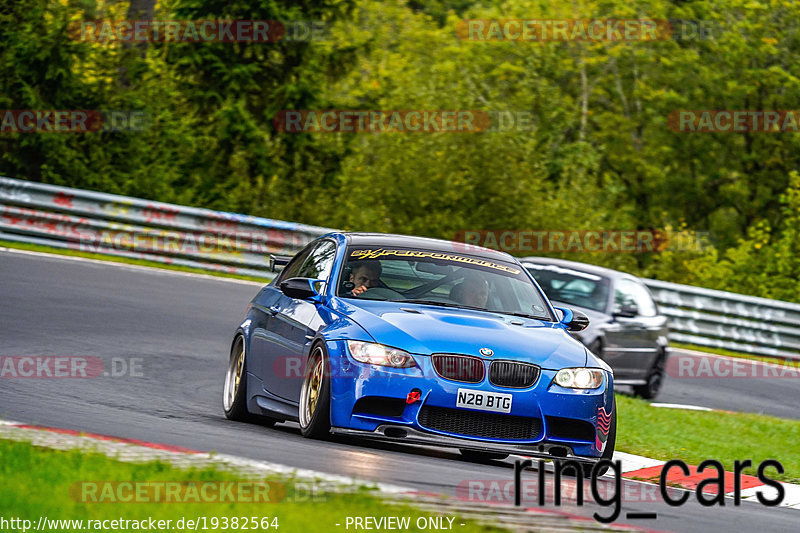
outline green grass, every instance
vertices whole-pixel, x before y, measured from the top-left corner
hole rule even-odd
[[[236,274],[183,266],[179,265],[171,265],[157,262],[124,257],[59,248],[40,245],[0,240],[0,247],[69,256],[142,266],[184,272],[202,274],[219,277],[239,279],[258,282],[266,284],[270,281],[265,278],[261,278],[245,275]]]
[[[800,483],[800,421],[753,414],[721,412],[703,412],[652,407],[644,400],[617,395],[618,423],[616,450],[663,460],[678,459],[696,465],[707,459],[715,459],[721,461],[728,471],[732,471],[734,461],[750,459],[755,466],[766,459],[775,459],[782,463],[786,473],[779,475],[770,469],[770,476],[783,481]],[[755,468],[745,472],[755,476]]]
[[[349,516],[409,516],[413,525],[418,517],[434,516],[403,505],[389,505],[362,488],[352,493],[319,493],[312,497],[303,485],[296,485],[289,479],[269,478],[286,484],[286,497],[277,503],[84,503],[77,482],[113,482],[236,481],[235,474],[208,469],[181,470],[162,463],[131,464],[117,461],[100,454],[77,451],[59,451],[32,446],[28,443],[0,440],[0,500],[3,518],[18,517],[31,520],[35,526],[40,516],[56,519],[104,520],[109,519],[140,519],[173,520],[171,530],[177,530],[174,523],[182,517],[193,519],[205,516],[210,530],[210,517],[261,517],[278,518],[279,532],[345,531],[345,519]],[[499,530],[457,518],[452,527],[460,532],[493,531]],[[63,531],[56,527],[48,531]]]

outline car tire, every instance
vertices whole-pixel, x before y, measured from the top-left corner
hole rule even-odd
[[[612,460],[615,448],[617,428],[617,409],[616,400],[614,400],[611,424],[610,426],[608,438],[600,460]],[[583,470],[584,478],[588,478],[592,475],[595,465],[583,464]],[[602,476],[609,470],[609,466],[605,465],[597,470],[596,475],[598,477]]]
[[[488,452],[484,452],[468,449],[459,449],[460,454],[467,460],[475,462],[484,462],[490,460],[504,460],[510,455],[508,454]]]
[[[298,416],[302,435],[307,438],[324,439],[328,438],[330,434],[330,368],[327,351],[322,343],[318,343],[312,349],[308,361],[301,391]]]
[[[666,361],[666,355],[663,349],[648,373],[645,384],[633,386],[633,391],[635,395],[645,399],[654,399],[658,394],[663,384]]]
[[[265,416],[251,414],[247,409],[247,402],[246,353],[245,341],[243,335],[237,335],[232,347],[223,390],[223,408],[226,418],[237,421],[254,422],[269,426],[274,425],[276,420]]]

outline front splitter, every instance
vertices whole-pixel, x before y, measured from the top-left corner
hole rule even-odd
[[[402,425],[382,424],[373,431],[360,430],[338,427],[331,427],[331,433],[338,435],[401,443],[447,447],[485,452],[521,455],[530,457],[554,460],[574,460],[582,463],[593,464],[601,459],[575,455],[570,445],[551,443],[535,443],[517,444],[493,443],[430,433]]]

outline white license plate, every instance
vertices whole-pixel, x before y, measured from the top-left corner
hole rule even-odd
[[[513,395],[507,394],[488,392],[471,389],[465,389],[459,388],[457,392],[457,398],[456,407],[472,409],[496,412],[510,413]]]

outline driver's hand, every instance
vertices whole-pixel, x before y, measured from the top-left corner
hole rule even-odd
[[[360,285],[362,286],[356,287],[350,292],[355,296],[357,296],[364,292],[368,290],[368,289],[369,288],[364,285]]]

